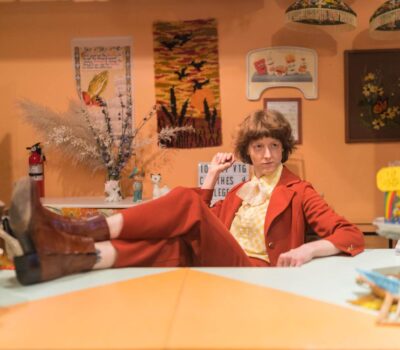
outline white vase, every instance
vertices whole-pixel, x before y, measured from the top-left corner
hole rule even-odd
[[[105,190],[104,188],[105,196],[105,201],[108,202],[117,202],[122,200],[123,199],[119,180],[107,180],[105,183]]]

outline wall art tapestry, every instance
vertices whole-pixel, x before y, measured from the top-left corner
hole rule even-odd
[[[72,39],[73,58],[75,70],[75,78],[77,91],[80,98],[85,104],[90,118],[96,129],[101,130],[107,129],[107,134],[113,135],[117,140],[123,137],[129,137],[132,131],[132,107],[131,84],[131,49],[132,41],[130,37],[107,37],[103,38],[94,38]]]
[[[272,47],[253,50],[248,53],[247,58],[247,98],[250,100],[258,100],[265,89],[279,87],[291,87],[296,88],[303,92],[305,99],[316,99],[318,96],[317,73],[317,54],[315,50],[298,47]]]
[[[157,112],[158,126],[158,131],[164,128],[194,127],[192,130],[188,129],[179,131],[177,137],[165,143],[165,147],[182,148],[207,147],[222,145],[221,130],[221,116],[219,82],[218,47],[217,24],[215,18],[214,19],[200,20],[173,22],[155,22],[153,26],[154,44],[155,78],[156,102],[160,107]]]
[[[380,49],[378,50],[349,50],[344,52],[345,64],[345,119],[346,143],[363,142],[379,142],[400,141],[400,49]]]

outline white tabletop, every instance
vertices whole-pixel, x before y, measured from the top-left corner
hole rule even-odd
[[[196,268],[196,270],[248,283],[277,289],[318,300],[352,308],[348,300],[356,299],[359,294],[368,294],[368,289],[356,284],[357,268],[369,270],[379,268],[394,266],[400,266],[400,256],[395,254],[395,249],[370,249],[354,257],[342,256],[334,256],[315,259],[299,268]],[[97,286],[149,275],[172,271],[170,268],[125,268],[123,269],[112,269],[95,271],[69,276],[42,284],[25,287],[20,286],[15,280],[13,271],[0,271],[0,306],[10,305],[30,300],[34,300]]]
[[[400,255],[396,254],[395,249],[368,249],[355,257],[344,256],[342,255],[314,259],[308,263],[298,268],[265,268],[261,269],[255,268],[205,268],[199,269],[209,273],[262,286],[269,287],[300,295],[318,300],[332,303],[343,306],[351,307],[348,301],[356,299],[361,294],[367,294],[369,289],[364,286],[356,285],[357,268],[368,270],[396,266],[400,266]]]

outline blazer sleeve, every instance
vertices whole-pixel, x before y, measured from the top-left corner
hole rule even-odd
[[[316,234],[322,238],[328,240],[337,248],[343,252],[352,256],[356,255],[363,251],[365,246],[363,233],[354,225],[349,222],[343,217],[338,215],[320,196],[308,182],[304,188],[303,211],[307,222]]]
[[[232,202],[234,196],[237,191],[244,183],[245,182],[240,182],[242,183],[237,184],[231,188],[225,198],[214,203],[212,207],[210,207],[211,202],[213,194],[214,189],[206,189],[196,188],[194,189],[201,197],[205,203],[209,206],[211,211],[218,217],[220,218],[221,216],[221,212],[228,207],[229,207]]]
[[[217,201],[211,208],[211,202],[213,195],[213,189],[191,188],[201,197],[201,198],[206,205],[209,206],[211,211],[217,216],[219,216],[220,211],[222,207],[224,200],[221,200]]]

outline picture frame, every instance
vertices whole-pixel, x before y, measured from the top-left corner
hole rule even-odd
[[[344,51],[345,97],[345,143],[374,142],[391,142],[400,141],[400,67],[398,63],[400,59],[400,49],[376,49],[372,50],[348,50]]]
[[[278,46],[276,47],[262,48],[249,51],[247,55],[247,98],[250,100],[258,100],[265,89],[284,87],[295,88],[301,91],[306,99],[318,99],[318,59],[316,51],[312,49],[292,46]]]
[[[302,143],[302,98],[264,98],[263,102],[264,110],[275,110],[283,114],[290,124],[292,128],[293,137],[298,145]]]

